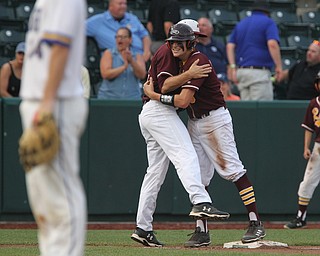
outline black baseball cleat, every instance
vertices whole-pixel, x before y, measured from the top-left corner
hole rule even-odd
[[[249,224],[247,232],[244,235],[241,240],[243,244],[244,243],[248,243],[253,242],[260,240],[266,236],[265,230],[263,226],[261,221],[250,221]]]
[[[212,204],[208,203],[203,203],[195,205],[194,205],[189,215],[191,217],[195,219],[202,219],[221,220],[225,220],[229,218],[230,216],[230,214],[226,212],[221,211],[212,206]]]
[[[201,231],[200,227],[196,227],[195,232],[189,235],[192,235],[190,239],[183,245],[186,247],[193,248],[207,246],[211,244],[210,236],[209,232],[201,232]]]
[[[289,229],[291,229],[302,228],[306,226],[306,221],[304,221],[299,217],[298,217],[294,219],[288,223],[284,225],[284,228]]]
[[[164,246],[164,244],[158,241],[156,237],[153,232],[154,231],[145,231],[142,229],[137,227],[133,234],[131,235],[131,239],[144,245],[144,246],[155,247],[160,247]]]

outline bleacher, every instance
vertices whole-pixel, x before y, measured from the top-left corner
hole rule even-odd
[[[319,39],[320,31],[320,15],[319,11],[320,1],[318,0],[311,1],[279,0],[269,0],[270,6],[271,16],[278,25],[281,40],[280,45],[284,63],[291,62],[284,67],[290,67],[294,60],[305,57],[306,49],[313,39]],[[210,18],[215,28],[214,35],[225,43],[234,26],[242,19],[251,14],[250,9],[255,0],[179,0],[181,8],[180,11],[181,19],[188,18],[197,19],[202,16]],[[35,1],[33,0],[0,0],[0,65],[14,56],[14,50],[17,43],[24,40],[29,16]],[[92,83],[94,86],[101,81],[99,68],[100,56],[96,44],[92,39],[88,38],[87,42],[86,65],[90,73]],[[146,25],[148,14],[148,8],[150,0],[127,0],[128,11],[138,16],[142,23]],[[108,6],[108,1],[98,0],[88,0],[88,17],[105,11]],[[97,92],[93,91],[93,96]]]

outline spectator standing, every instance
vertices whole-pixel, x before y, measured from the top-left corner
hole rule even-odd
[[[0,96],[3,97],[19,97],[20,88],[22,72],[24,58],[25,48],[25,42],[21,42],[16,46],[15,53],[15,59],[12,60],[2,65],[0,73]]]
[[[284,225],[284,228],[292,229],[305,227],[306,225],[307,208],[311,199],[316,188],[319,184],[320,178],[320,114],[320,100],[319,96],[320,90],[320,71],[314,81],[314,85],[315,89],[318,93],[318,96],[311,100],[307,109],[302,126],[305,130],[304,143],[304,150],[303,154],[304,158],[308,161],[305,171],[303,180],[300,184],[298,191],[298,211],[295,219],[288,223]],[[315,139],[313,148],[312,153],[310,149],[313,134],[315,134]]]
[[[151,0],[149,7],[148,16],[147,28],[151,36],[152,42],[151,51],[153,55],[159,47],[163,44],[168,35],[171,26],[176,23],[180,20],[180,6],[178,1],[176,0],[161,1],[157,0]]]
[[[287,100],[310,100],[314,98],[319,94],[314,85],[314,78],[320,70],[320,41],[314,40],[309,46],[306,55],[306,60],[297,63],[288,70],[284,70],[282,76],[282,80],[287,80]]]
[[[240,21],[233,30],[227,44],[227,54],[230,70],[228,75],[230,80],[237,85],[242,100],[273,100],[273,85],[271,79],[271,71],[275,64],[275,76],[278,82],[281,80],[282,70],[282,64],[279,43],[279,32],[276,24],[269,16],[270,12],[268,8],[268,2],[264,0],[255,0],[252,10],[252,15]]]
[[[97,42],[100,49],[101,53],[105,51],[103,50],[114,48],[115,41],[115,37],[116,33],[120,27],[126,27],[130,29],[132,33],[132,49],[133,51],[141,53],[145,62],[149,60],[151,56],[151,40],[149,34],[147,30],[137,17],[133,14],[127,12],[127,0],[109,0],[108,10],[103,13],[94,15],[87,20],[86,25],[86,31],[87,36],[93,37]]]
[[[87,207],[86,196],[80,176],[79,152],[81,135],[85,128],[88,111],[88,101],[82,96],[83,90],[80,79],[81,75],[81,65],[84,58],[85,48],[85,36],[86,0],[57,0],[53,1],[37,0],[31,13],[26,40],[26,56],[24,65],[20,95],[22,99],[20,106],[20,114],[24,131],[33,125],[37,125],[37,116],[46,113],[54,115],[60,137],[59,151],[52,162],[35,166],[26,173],[26,184],[29,202],[34,217],[37,223],[40,255],[45,256],[80,256],[84,255],[87,219]]]
[[[240,100],[240,98],[239,96],[232,93],[231,89],[231,85],[229,79],[228,79],[226,74],[220,73],[216,75],[218,76],[217,77],[220,82],[221,86],[220,88],[222,93],[224,97],[224,100],[231,101],[236,101]]]
[[[218,73],[222,73],[227,74],[228,58],[227,60],[226,48],[225,44],[224,44],[216,39],[213,34],[214,30],[212,23],[209,19],[205,17],[202,17],[198,19],[199,27],[199,29],[202,34],[206,35],[206,37],[200,37],[198,38],[198,42],[196,46],[196,49],[203,53],[208,57],[212,64],[217,74]]]
[[[102,99],[123,100],[141,100],[142,93],[140,84],[140,80],[145,78],[146,74],[146,67],[142,55],[131,50],[132,36],[130,29],[123,27],[118,30],[115,37],[116,43],[116,47],[105,51],[100,62],[100,70],[103,80],[98,92],[98,98]]]

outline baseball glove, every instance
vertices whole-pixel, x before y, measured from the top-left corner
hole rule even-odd
[[[30,171],[31,168],[38,165],[51,162],[57,153],[58,149],[59,149],[60,139],[56,124],[54,118],[52,114],[44,113],[39,112],[36,116],[36,120],[31,127],[25,130],[22,135],[19,141],[19,151],[20,161],[26,172]]]

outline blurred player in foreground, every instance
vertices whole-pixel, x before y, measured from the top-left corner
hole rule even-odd
[[[52,114],[58,127],[60,138],[60,145],[58,153],[51,163],[39,164],[26,173],[26,183],[29,201],[33,214],[38,226],[38,237],[41,256],[84,256],[84,250],[86,231],[87,212],[86,199],[80,176],[79,155],[80,137],[85,127],[88,110],[87,100],[82,96],[83,90],[80,79],[81,75],[81,65],[84,58],[85,36],[86,1],[82,0],[57,0],[53,1],[37,0],[29,20],[29,26],[26,39],[26,51],[24,63],[21,89],[20,93],[22,100],[20,107],[23,129],[25,130],[37,123],[37,117],[42,114]]]

